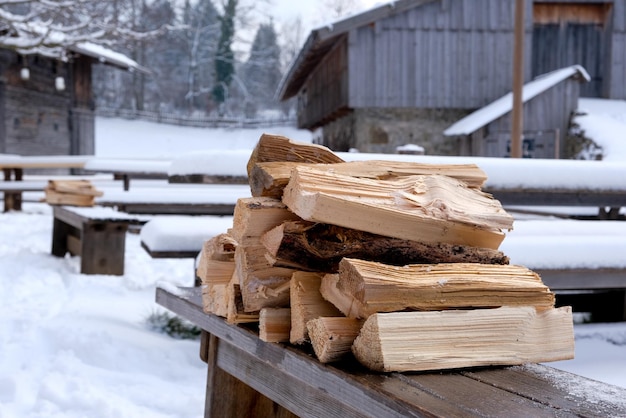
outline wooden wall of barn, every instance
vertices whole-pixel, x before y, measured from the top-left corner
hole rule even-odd
[[[608,77],[610,80],[610,87],[607,92],[607,98],[615,99],[626,100],[626,0],[613,0],[613,13],[611,45],[611,65]]]
[[[298,98],[298,126],[311,129],[316,127],[326,122],[330,119],[341,115],[339,113],[347,110],[348,102],[348,74],[347,51],[347,37],[341,37],[329,53],[323,59],[300,92]]]
[[[430,3],[351,31],[349,37],[350,107],[404,107],[476,109],[511,91],[512,77],[514,10],[514,2],[498,0],[449,0]],[[531,37],[526,35],[525,55],[529,57]],[[532,16],[532,2],[526,2],[526,14]],[[529,59],[525,59],[525,74],[529,73]],[[526,32],[530,33],[532,22],[527,19]]]
[[[533,148],[527,152],[527,157],[536,158],[566,158],[564,140],[567,134],[570,119],[576,109],[581,85],[579,81],[574,78],[569,78],[525,103],[523,108],[524,112],[523,126],[525,139],[531,143]],[[470,142],[461,145],[462,155],[470,155],[492,157],[510,157],[511,113],[507,113],[473,134],[468,138]]]

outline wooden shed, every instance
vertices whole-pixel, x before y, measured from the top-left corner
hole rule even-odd
[[[95,118],[91,76],[93,63],[100,62],[126,70],[147,71],[123,55],[89,42],[84,42],[75,45],[68,51],[66,60],[40,55],[21,55],[11,50],[0,49],[0,153],[24,155],[94,155]]]
[[[571,114],[576,110],[580,90],[591,78],[582,66],[575,65],[545,74],[524,85],[522,95],[524,116],[527,120],[523,134],[522,147],[524,158],[560,158],[563,142],[564,134],[567,130]],[[460,155],[467,156],[510,157],[511,115],[513,101],[512,92],[502,97],[456,122],[444,131],[444,135],[454,137],[459,140]]]
[[[514,1],[490,0],[399,0],[313,30],[280,85],[278,94],[282,100],[298,96],[298,127],[312,130],[322,128],[319,142],[341,152],[355,147],[363,152],[394,152],[398,146],[414,143],[423,146],[428,154],[459,154],[461,144],[443,135],[443,131],[453,123],[511,91],[513,74]],[[626,67],[626,0],[526,0],[523,79],[528,82],[542,74],[579,64],[589,72],[590,83],[580,86],[582,96],[626,99],[625,79]],[[562,121],[550,129],[562,130],[569,120],[569,115],[563,115],[567,122]],[[529,128],[534,125],[529,114],[524,120]]]

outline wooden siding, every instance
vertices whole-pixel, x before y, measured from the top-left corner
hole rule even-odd
[[[513,2],[497,0],[450,0],[445,2],[434,2],[353,30],[349,34],[350,107],[404,107],[476,109],[511,90],[512,78],[513,22],[514,12]],[[529,58],[531,37],[527,35],[525,50]],[[530,75],[530,59],[526,58],[525,73]],[[530,16],[532,4],[527,2],[527,12]],[[530,33],[530,18],[526,33]]]
[[[307,81],[298,96],[298,126],[300,127],[312,129],[338,116],[347,111],[348,101],[347,87],[348,83],[347,39],[345,35],[324,58]]]
[[[577,107],[580,86],[580,82],[572,77],[556,85],[542,94],[530,100],[524,104],[524,128],[525,136],[535,138],[535,147],[534,158],[554,158],[557,152],[562,157],[564,149],[563,139],[568,129],[568,124],[571,116]],[[488,125],[484,131],[486,144],[482,155],[490,157],[504,157],[510,137],[511,123],[511,113],[506,114]],[[557,144],[553,140],[556,135]]]

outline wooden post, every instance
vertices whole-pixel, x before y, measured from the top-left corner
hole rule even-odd
[[[521,140],[523,131],[523,97],[522,97],[524,73],[524,16],[525,0],[515,0],[515,7],[514,49],[513,70],[513,97],[512,116],[511,145],[510,156],[513,158],[522,158],[522,142]]]
[[[123,224],[105,223],[86,223],[83,227],[81,239],[82,250],[81,251],[81,274],[99,274],[120,275],[124,275],[124,264],[125,236],[127,229],[127,225]]]

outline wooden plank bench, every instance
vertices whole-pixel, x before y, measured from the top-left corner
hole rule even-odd
[[[248,416],[281,417],[318,417],[323,416],[362,417],[523,417],[585,416],[604,417],[626,416],[626,389],[594,381],[542,365],[474,369],[428,373],[374,373],[353,362],[331,365],[320,364],[308,351],[287,345],[262,342],[254,329],[227,324],[222,318],[202,312],[200,288],[166,288],[156,289],[156,302],[198,326],[205,332],[199,355],[208,362],[205,417]]]
[[[194,285],[199,286],[201,281],[196,274],[196,265],[195,260],[201,251],[204,242],[212,237],[225,232],[232,226],[232,216],[221,217],[209,216],[162,216],[154,218],[144,225],[140,233],[141,247],[153,258],[187,258],[194,259],[193,268]]]
[[[131,159],[95,158],[87,161],[83,168],[86,172],[101,173],[108,173],[112,174],[116,180],[122,180],[123,184],[123,189],[127,192],[130,188],[130,179],[168,179],[168,168],[171,162],[166,160],[142,159]]]
[[[129,225],[143,225],[147,220],[114,211],[110,208],[53,206],[53,218],[52,255],[63,258],[68,252],[73,255],[80,255],[81,259],[80,274],[86,274],[124,275],[124,267],[125,239]]]

